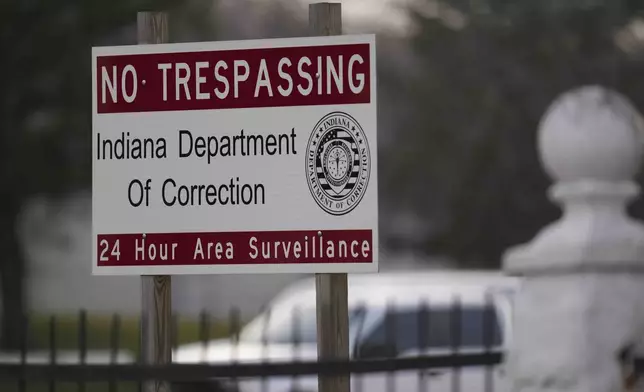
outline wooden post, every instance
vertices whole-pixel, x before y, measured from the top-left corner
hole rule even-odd
[[[337,274],[316,274],[316,289],[317,327],[317,346],[319,359],[349,359],[348,310],[347,273],[341,273]],[[350,378],[345,375],[340,376],[318,376],[318,392],[350,392]]]
[[[316,274],[317,341],[318,359],[349,359],[348,292],[347,274],[342,272],[337,274]],[[324,3],[309,4],[309,25],[311,34],[321,36],[342,35],[341,3]],[[350,376],[318,376],[318,392],[350,392]]]
[[[137,18],[138,44],[152,44],[169,43],[168,15],[164,12],[139,12]]]
[[[166,364],[172,362],[171,321],[171,276],[142,276],[141,285],[142,294],[141,329],[141,342],[142,358],[145,363],[152,364]],[[156,44],[169,42],[168,19],[167,13],[161,12],[139,12],[137,16],[138,44]],[[145,382],[143,392],[171,392],[170,383],[163,381]]]

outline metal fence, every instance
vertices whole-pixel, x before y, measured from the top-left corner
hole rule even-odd
[[[70,351],[61,344],[61,319],[50,317],[44,326],[34,327],[34,322],[25,318],[25,338],[18,351],[0,356],[0,391],[87,391],[132,392],[141,390],[144,381],[169,381],[173,391],[246,392],[316,392],[318,376],[350,376],[352,391],[377,392],[451,391],[486,392],[500,389],[499,383],[503,382],[502,363],[506,332],[499,309],[491,302],[472,305],[456,300],[448,306],[431,306],[423,303],[416,306],[388,306],[384,309],[360,307],[350,309],[350,359],[345,361],[318,361],[316,353],[315,311],[294,309],[288,322],[266,311],[243,327],[235,311],[225,323],[229,330],[214,337],[214,326],[223,324],[204,315],[195,326],[185,326],[178,317],[173,317],[173,364],[154,366],[145,364],[140,357],[140,347],[123,348],[124,335],[132,334],[119,316],[114,316],[104,330],[107,340],[102,347],[92,347],[92,330],[86,312],[79,313],[73,332],[76,348]],[[47,337],[47,347],[34,347],[29,338],[35,329]],[[181,337],[181,327],[193,329],[194,335]],[[69,326],[69,319],[62,323]]]

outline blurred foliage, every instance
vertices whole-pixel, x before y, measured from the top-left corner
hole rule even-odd
[[[539,164],[535,141],[539,120],[552,100],[567,89],[586,84],[600,84],[614,88],[631,98],[638,107],[644,108],[644,67],[640,53],[626,52],[616,44],[616,33],[643,12],[644,2],[629,0],[546,1],[542,0],[511,1],[507,0],[447,0],[440,2],[421,0],[422,6],[409,11],[414,21],[413,50],[417,61],[416,72],[400,80],[400,87],[408,97],[409,111],[396,133],[395,149],[387,160],[393,167],[385,180],[383,200],[393,206],[406,206],[433,225],[433,232],[424,245],[427,252],[454,257],[464,267],[497,267],[503,251],[510,246],[530,240],[545,224],[557,218],[561,212],[546,199],[546,190],[550,183]],[[644,203],[638,202],[632,211],[644,217]]]
[[[213,11],[216,2],[212,0],[179,1],[175,0],[51,0],[3,1],[0,7],[0,84],[0,194],[0,269],[3,304],[3,319],[2,339],[5,346],[15,346],[19,330],[18,325],[24,306],[24,256],[15,230],[24,204],[33,196],[62,197],[77,189],[87,189],[91,180],[91,46],[136,44],[136,15],[138,11],[153,10],[168,10],[170,15],[171,37],[175,41],[213,39],[215,35]]]
[[[119,382],[111,383],[107,382],[91,383],[84,384],[84,389],[80,389],[79,388],[79,383],[65,382],[67,383],[60,382],[62,383],[35,382],[29,381],[25,383],[24,389],[16,382],[0,382],[0,389],[4,392],[49,392],[53,390],[57,392],[76,392],[80,390],[84,390],[86,392],[111,392],[115,391],[122,392],[140,392],[141,389],[139,388],[138,383],[130,382]]]
[[[89,315],[86,320],[86,346],[88,350],[110,350],[112,343],[113,333],[117,331],[118,341],[118,349],[128,350],[135,356],[139,356],[140,340],[139,317],[119,317],[116,322],[114,317],[102,315]],[[79,314],[62,314],[54,317],[43,315],[34,316],[30,321],[29,334],[29,345],[31,350],[48,350],[54,346],[59,350],[76,350],[80,348],[79,341],[81,328]],[[226,321],[213,320],[203,326],[198,318],[188,317],[178,317],[174,320],[178,333],[175,342],[180,345],[199,341],[205,333],[211,339],[223,338],[234,333]],[[51,342],[51,324],[55,322],[55,341]]]
[[[61,0],[57,1],[13,1],[5,3],[0,13],[0,49],[11,56],[4,56],[1,64],[0,83],[3,90],[0,103],[0,117],[3,183],[15,184],[11,192],[23,199],[34,194],[65,194],[76,188],[86,188],[91,181],[91,156],[89,148],[91,139],[91,46],[112,44],[119,45],[136,43],[135,28],[137,10],[171,10],[171,38],[178,41],[187,40],[212,39],[214,35],[213,17],[209,11],[215,2],[201,0],[186,2],[175,0],[152,1],[148,0],[117,0],[105,1]]]
[[[106,316],[89,316],[87,320],[86,332],[87,336],[86,346],[88,350],[107,350],[111,348],[114,324],[114,318]],[[57,315],[55,319],[55,347],[59,350],[77,350],[79,346],[80,327],[78,315]],[[138,317],[120,318],[118,322],[119,328],[118,335],[118,349],[127,350],[133,355],[138,356],[140,335]],[[45,352],[53,346],[50,339],[52,320],[51,316],[40,315],[32,318],[30,332],[30,349]],[[178,344],[185,344],[200,341],[203,331],[199,320],[191,318],[177,318],[178,334],[176,340]],[[89,392],[110,391],[114,390],[123,391],[139,391],[137,383],[127,382],[117,382],[118,389],[114,389],[106,382],[101,383],[88,383],[85,390]],[[230,335],[230,330],[225,322],[215,322],[210,324],[207,332],[210,339],[223,338]],[[51,391],[49,383],[28,382],[26,386],[26,392]],[[78,383],[62,383],[55,383],[55,390],[61,392],[78,390]],[[0,390],[4,392],[14,391],[21,392],[17,382],[0,382]]]
[[[45,315],[36,315],[31,317],[29,325],[29,349],[34,351],[47,352],[50,348],[55,346],[57,350],[79,350],[79,341],[81,328],[79,314],[61,314],[54,317]],[[139,356],[140,340],[139,319],[135,317],[119,318],[116,323],[113,317],[101,315],[89,315],[86,320],[86,350],[110,350],[113,340],[113,336],[118,336],[117,344],[118,350],[128,350],[135,358]],[[206,333],[210,340],[224,338],[234,333],[226,321],[211,320],[206,328],[198,318],[180,317],[174,320],[177,327],[176,343],[181,345],[200,341]],[[106,392],[116,390],[123,392],[129,391],[133,392],[139,391],[137,383],[129,382],[117,382],[117,389],[112,388],[106,381],[100,383],[87,383],[85,390],[89,392]],[[50,383],[42,382],[27,382],[25,391],[21,390],[17,382],[0,382],[0,391],[6,392],[15,391],[29,392],[50,391]],[[55,391],[60,392],[78,392],[78,383],[61,383],[55,383]],[[55,339],[52,345],[51,336],[52,320],[55,324]],[[116,324],[119,330],[114,334]]]

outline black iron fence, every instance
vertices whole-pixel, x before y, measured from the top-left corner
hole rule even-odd
[[[132,392],[140,390],[145,381],[168,381],[174,391],[247,392],[313,392],[317,390],[317,376],[350,375],[352,391],[362,392],[467,391],[495,392],[504,381],[502,364],[506,330],[503,313],[492,299],[481,303],[469,303],[456,300],[448,306],[420,304],[415,306],[357,307],[350,309],[350,359],[343,361],[316,360],[315,309],[292,309],[289,321],[284,316],[267,310],[243,327],[237,312],[233,311],[226,322],[209,318],[205,313],[195,322],[179,317],[173,317],[173,364],[151,366],[142,362],[137,323],[115,316],[100,323],[82,311],[75,320],[50,317],[46,321],[24,318],[24,336],[20,350],[0,354],[0,391],[49,391],[56,392],[87,391]]]

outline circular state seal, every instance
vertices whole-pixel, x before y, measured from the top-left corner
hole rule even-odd
[[[362,199],[368,186],[370,174],[370,152],[366,136],[360,124],[351,116],[342,112],[331,112],[324,117],[315,125],[308,142],[306,156],[306,172],[308,185],[314,199],[323,210],[332,215],[344,215],[355,209]]]

